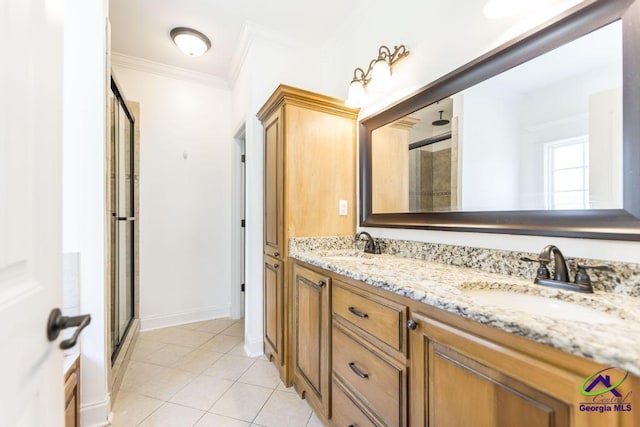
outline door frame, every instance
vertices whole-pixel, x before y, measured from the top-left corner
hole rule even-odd
[[[237,319],[244,317],[244,310],[246,305],[243,301],[242,294],[239,288],[242,282],[242,277],[246,277],[244,270],[246,270],[246,243],[244,249],[242,253],[243,243],[243,235],[240,222],[243,214],[242,208],[246,203],[243,204],[243,197],[246,197],[246,183],[242,180],[243,172],[241,162],[241,156],[245,153],[246,141],[246,121],[242,120],[233,134],[233,143],[231,151],[231,225],[231,255],[230,310],[230,318]],[[245,189],[241,188],[244,182]]]

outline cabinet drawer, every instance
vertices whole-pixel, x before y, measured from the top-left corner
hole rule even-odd
[[[339,375],[342,380],[359,396],[365,401],[368,407],[390,426],[404,426],[405,411],[404,391],[406,387],[406,370],[403,366],[386,356],[374,347],[355,337],[346,331],[338,324],[334,322],[333,333],[333,353],[332,360],[334,373]]]
[[[379,340],[393,349],[405,353],[405,338],[403,325],[406,315],[406,307],[361,291],[350,289],[349,285],[334,281],[333,290],[333,313],[367,333],[373,338]]]
[[[359,407],[350,396],[346,394],[342,386],[340,385],[334,380],[332,384],[332,408],[333,412],[332,421],[332,425],[339,427],[350,427],[354,426],[361,427],[378,427],[380,424],[376,422]]]

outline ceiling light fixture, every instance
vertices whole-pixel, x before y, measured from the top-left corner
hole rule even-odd
[[[388,47],[383,45],[379,48],[378,57],[371,61],[366,72],[359,67],[354,70],[354,74],[348,90],[348,97],[345,103],[348,107],[355,108],[360,107],[363,103],[365,95],[365,86],[369,85],[370,89],[375,91],[385,89],[391,84],[391,70],[393,65],[399,60],[410,54],[404,45],[398,46],[394,46],[393,53]]]
[[[200,32],[190,28],[182,27],[176,27],[171,30],[170,33],[171,38],[179,49],[187,55],[195,57],[201,56],[211,48],[211,42],[207,36]]]

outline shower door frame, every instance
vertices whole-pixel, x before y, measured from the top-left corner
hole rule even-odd
[[[136,175],[135,170],[135,136],[136,126],[135,119],[120,89],[116,80],[112,75],[110,80],[114,101],[112,116],[114,118],[118,107],[122,107],[130,123],[129,142],[129,169],[130,173],[129,188],[129,196],[130,212],[133,216],[131,220],[124,221],[129,228],[130,238],[129,250],[130,272],[130,296],[131,316],[128,321],[123,334],[119,336],[119,325],[115,331],[115,306],[120,303],[116,299],[116,289],[120,275],[116,268],[119,263],[119,245],[110,239],[109,246],[111,263],[110,268],[111,277],[110,284],[111,295],[110,302],[110,324],[111,334],[110,338],[111,362],[114,365],[136,318],[135,290],[136,284],[135,233],[136,229],[135,188]],[[109,210],[111,214],[111,225],[110,236],[115,236],[118,232],[118,225],[120,221],[111,202],[117,195],[111,194],[109,200]],[[110,176],[112,170],[116,178],[118,176],[116,155],[111,158]],[[115,139],[117,132],[115,120],[113,120],[113,129],[109,144],[116,144]],[[117,331],[118,337],[113,337]],[[115,149],[110,146],[109,150]]]

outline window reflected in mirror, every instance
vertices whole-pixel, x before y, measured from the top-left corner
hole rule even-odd
[[[623,180],[622,168],[622,28],[619,20],[536,58],[377,129],[372,131],[372,213],[603,209],[622,209]]]

